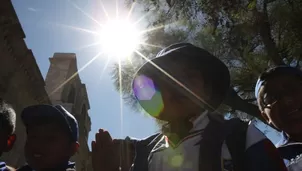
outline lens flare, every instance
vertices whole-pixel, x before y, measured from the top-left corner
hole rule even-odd
[[[163,104],[162,96],[158,88],[151,78],[148,77],[143,75],[142,75],[135,77],[133,84],[133,91],[135,96],[142,107],[147,113],[154,117],[158,117],[162,111],[164,107],[164,102]]]

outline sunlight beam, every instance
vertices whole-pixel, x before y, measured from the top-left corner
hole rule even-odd
[[[203,99],[192,91],[179,81],[176,79],[171,75],[167,72],[165,71],[157,65],[152,61],[146,57],[141,53],[139,51],[135,50],[136,53],[152,65],[157,69],[164,74],[173,81],[180,86],[186,91],[192,95],[197,99],[200,101],[196,101],[195,99],[192,99],[194,103],[195,102],[198,105],[203,105],[201,104],[199,103],[201,102],[205,104],[210,108],[213,110],[214,110],[216,109],[209,104]]]
[[[134,24],[135,25],[139,23],[141,21],[149,14],[151,13],[149,12],[153,10],[156,8],[153,8],[151,9],[139,18]]]
[[[100,80],[101,80],[105,71],[109,64],[111,58],[108,56],[103,69],[102,70],[101,74],[100,75]]]
[[[133,2],[131,5],[130,9],[127,15],[126,20],[129,21],[130,16],[131,16],[135,6],[136,2]]]
[[[123,99],[122,84],[122,74],[121,70],[122,70],[121,66],[121,62],[120,59],[118,64],[119,66],[119,82],[120,90],[119,88],[120,100],[120,127],[121,135],[119,136],[123,137]],[[122,164],[122,158],[121,156],[120,159],[120,167]],[[122,156],[122,151],[119,152],[121,152],[120,155]],[[121,150],[123,146],[122,145],[121,143]]]
[[[153,27],[149,29],[144,30],[139,33],[139,34],[143,35],[141,34],[146,34],[146,33],[154,31],[165,27],[165,25],[160,25],[162,26]]]
[[[178,21],[168,24],[158,26],[149,28],[149,29],[144,30],[139,33],[141,34],[146,34],[146,33],[154,31],[165,27],[170,25],[178,23]]]
[[[70,0],[66,0],[70,3],[77,9],[81,12],[87,17],[93,21],[101,27],[103,27],[103,25],[91,16],[83,10],[77,5]]]
[[[80,47],[74,50],[80,50],[78,51],[91,47],[96,46],[101,44],[101,42],[97,42],[90,44]]]
[[[122,85],[122,71],[121,64],[120,60],[118,64],[119,66],[119,72],[118,70],[119,74],[119,84],[120,90],[119,88],[120,98],[120,108],[121,124],[121,136],[123,136],[123,100]]]
[[[94,35],[100,35],[100,33],[98,33],[98,32],[87,29],[82,28],[69,25],[62,24],[56,23],[48,23],[51,24],[65,28],[68,28],[74,30],[83,32],[88,33],[90,33]]]
[[[149,13],[147,13],[145,14],[136,21],[135,20],[134,25],[136,25],[144,19]]]
[[[100,3],[103,11],[108,21],[110,20],[110,17],[102,1],[103,0],[100,0]]]
[[[139,44],[148,46],[153,47],[159,48],[163,49],[164,47],[156,45],[151,44],[144,42],[140,42]]]
[[[101,52],[99,53],[95,56],[82,67],[76,72],[61,84],[55,89],[51,92],[49,96],[50,96],[61,88],[76,76],[88,66],[102,54],[104,52]]]

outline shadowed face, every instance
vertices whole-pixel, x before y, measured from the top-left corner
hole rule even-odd
[[[172,62],[167,66],[161,66],[162,69],[175,79],[180,82],[180,84],[173,80],[168,76],[157,69],[157,71],[151,73],[147,71],[145,75],[141,75],[135,78],[134,83],[134,93],[142,107],[151,115],[155,118],[171,122],[170,121],[183,119],[200,114],[202,108],[191,99],[196,98],[193,94],[205,100],[207,100],[211,92],[207,91],[206,93],[204,90],[204,81],[202,75],[200,71],[186,66],[179,62]],[[182,87],[185,87],[192,92],[189,92]]]
[[[290,135],[296,135],[302,133],[302,80],[295,76],[287,75],[279,75],[269,79],[266,84],[262,87],[259,93],[258,104],[265,120],[276,128],[285,132]]]
[[[40,170],[52,168],[55,168],[62,165],[67,163],[70,157],[75,154],[78,145],[76,142],[72,142],[66,131],[62,127],[57,124],[53,123],[47,123],[49,124],[33,125],[27,127],[27,140],[25,146],[25,153],[26,159],[28,163],[32,168],[36,170]]]

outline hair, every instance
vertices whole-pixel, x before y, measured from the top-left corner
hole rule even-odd
[[[0,99],[0,129],[3,130],[7,131],[7,133],[12,134],[15,132],[16,122],[16,114],[14,110],[11,105],[10,105],[4,101],[5,100]]]
[[[273,78],[275,78],[281,75],[290,75],[302,80],[302,73],[299,69],[287,66],[280,66],[278,67],[272,68],[267,70],[264,72],[259,76],[259,80],[262,80],[263,82],[259,89],[257,102],[258,102],[259,109],[262,111],[264,106],[265,105],[263,101],[263,97],[265,90],[265,86],[267,82],[268,81]]]

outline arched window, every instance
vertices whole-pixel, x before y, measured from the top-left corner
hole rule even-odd
[[[75,101],[75,90],[74,86],[71,86],[67,99],[67,102],[70,103],[74,103]]]

